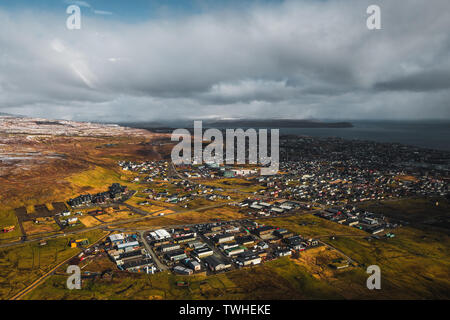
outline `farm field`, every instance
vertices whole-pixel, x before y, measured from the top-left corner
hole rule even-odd
[[[106,223],[108,223],[116,221],[130,219],[136,216],[137,215],[133,213],[128,211],[116,211],[116,212],[97,215],[96,218]]]
[[[48,221],[43,221],[37,224],[32,221],[29,221],[23,222],[24,229],[27,235],[30,235],[42,233],[47,233],[57,231],[60,229],[53,219],[52,219]]]
[[[91,231],[79,235],[49,240],[43,245],[38,241],[27,244],[15,246],[10,248],[0,248],[0,299],[7,299],[24,288],[29,285],[40,276],[62,261],[80,252],[79,248],[70,248],[69,244],[71,240],[81,238],[79,237],[88,238],[92,244],[103,235],[104,231]]]
[[[91,216],[83,216],[79,218],[79,219],[83,225],[87,227],[87,228],[95,226],[100,224],[102,223],[93,217]]]

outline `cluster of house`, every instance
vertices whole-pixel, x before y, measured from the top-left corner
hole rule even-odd
[[[59,224],[64,227],[65,226],[73,226],[77,224],[79,220],[78,221],[78,217],[72,216],[72,212],[66,209],[56,214],[55,215],[55,219],[57,222]]]
[[[449,196],[448,175],[450,168],[450,152],[431,150],[397,144],[354,140],[346,140],[338,138],[320,138],[292,136],[280,136],[280,166],[278,175],[260,176],[255,168],[241,168],[213,163],[185,165],[177,166],[177,171],[187,179],[175,182],[186,191],[180,194],[166,194],[160,193],[152,195],[156,200],[163,199],[164,201],[177,203],[189,200],[191,196],[204,196],[211,200],[222,197],[219,192],[214,192],[211,187],[198,185],[188,178],[245,177],[261,187],[260,194],[266,197],[280,198],[330,206],[346,203],[354,203],[370,200],[379,200],[412,196]],[[147,175],[147,182],[157,176],[166,180],[170,170],[168,161],[151,161],[139,163],[122,161],[118,164],[125,170],[130,170]]]
[[[344,168],[347,164],[343,164],[337,169],[337,165],[318,160],[313,161],[281,163],[280,166],[286,174],[254,179],[266,188],[261,191],[261,195],[328,205],[334,205],[344,202],[358,202],[370,200],[379,200],[419,195],[425,196],[442,195],[448,195],[448,184],[444,180],[427,177],[419,177],[408,180],[400,178],[410,179],[401,171],[389,171],[388,173],[369,169],[364,169]]]
[[[219,199],[225,200],[229,200],[230,196],[221,194],[222,189],[218,187],[205,185],[201,184],[193,184],[186,180],[182,180],[173,182],[173,185],[179,188],[180,192],[172,193],[169,191],[164,191],[156,192],[151,189],[147,189],[142,192],[148,194],[148,199],[152,200],[163,201],[169,203],[185,203],[191,201],[195,199],[202,198],[212,201]],[[139,203],[141,205],[150,204],[146,201]]]
[[[364,210],[360,210],[355,207],[350,206],[341,207],[331,208],[327,209],[315,214],[316,216],[341,224],[357,228],[365,231],[371,234],[377,234],[383,231],[388,228],[395,228],[397,225],[386,222],[385,218],[383,215],[370,212]]]
[[[172,229],[169,231],[163,229],[156,230],[148,233],[146,239],[154,250],[158,258],[167,266],[171,268],[175,273],[188,275],[204,271],[204,267],[200,263],[199,259],[192,254],[192,251],[198,240],[198,235],[196,231],[189,227]]]
[[[186,165],[180,166],[178,170],[184,175],[188,178],[208,178],[223,177],[227,178],[240,177],[245,177],[255,175],[259,173],[259,170],[254,168],[246,168],[236,167],[229,165],[220,165],[216,163],[196,164],[194,160],[193,165]]]
[[[155,253],[158,260],[177,274],[189,275],[200,272],[209,274],[242,267],[257,265],[263,262],[283,256],[291,255],[295,251],[299,252],[319,245],[317,240],[304,238],[287,230],[271,226],[266,226],[247,220],[240,221],[218,222],[213,223],[199,224],[171,229],[161,229],[148,232],[145,236],[145,240]]]
[[[379,200],[420,195],[430,196],[435,195],[448,195],[448,184],[441,179],[419,178],[410,181],[402,180],[403,172],[397,171],[385,173],[368,169],[357,170],[353,169],[337,170],[335,166],[324,162],[315,160],[311,162],[297,163],[280,163],[286,174],[262,178],[257,181],[267,188],[261,194],[267,196],[277,197],[326,205],[334,205],[344,202],[360,202],[370,200]],[[342,164],[342,169],[347,165]]]
[[[107,254],[116,264],[119,270],[134,272],[156,273],[157,269],[154,265],[150,254],[146,250],[139,240],[136,234],[129,235],[122,233],[118,234],[114,234],[109,236],[105,245]]]
[[[72,207],[78,207],[78,206],[94,204],[99,203],[105,203],[109,200],[115,200],[119,198],[125,194],[128,190],[127,186],[123,186],[118,183],[114,183],[108,187],[108,191],[95,194],[85,194],[69,200],[67,203]]]
[[[280,170],[283,174],[258,178],[258,182],[266,187],[264,194],[289,199],[320,203],[326,205],[333,205],[344,202],[357,202],[369,200],[378,200],[419,195],[424,196],[448,196],[449,192],[447,176],[450,169],[450,153],[443,151],[429,150],[403,145],[331,138],[293,137],[281,137],[280,144],[281,159]]]
[[[236,205],[244,209],[248,214],[256,216],[263,216],[267,217],[280,215],[288,213],[297,208],[301,206],[299,203],[291,201],[279,200],[281,201],[275,201],[271,203],[255,199],[246,199]]]
[[[62,226],[72,226],[78,223],[78,217],[69,217],[66,219],[59,219],[60,222]]]
[[[318,241],[313,239],[305,239],[299,235],[279,227],[265,225],[261,225],[254,221],[245,220],[211,227],[204,232],[203,236],[210,241],[223,256],[229,259],[232,265],[239,267],[254,265],[283,256],[291,255],[295,251],[299,252],[319,245]]]
[[[156,178],[163,179],[167,180],[169,173],[169,162],[165,161],[149,161],[141,162],[123,161],[119,161],[118,164],[122,170],[135,172],[144,175],[143,181],[151,182]],[[136,181],[140,181],[138,177]]]

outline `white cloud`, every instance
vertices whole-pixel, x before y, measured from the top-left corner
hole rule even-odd
[[[365,9],[370,1],[350,0],[345,2],[288,1],[281,4],[255,5],[244,11],[209,12],[192,16],[154,20],[133,24],[82,16],[82,30],[66,30],[64,14],[40,13],[38,20],[32,12],[0,12],[1,27],[0,32],[0,109],[12,112],[88,119],[107,118],[111,120],[131,119],[140,120],[189,116],[193,117],[220,116],[226,117],[249,116],[270,116],[332,118],[407,117],[411,118],[432,117],[450,118],[449,89],[444,81],[450,72],[450,28],[449,3],[445,0],[435,0],[432,7],[424,0],[413,0],[410,6],[391,1],[380,1],[384,30],[368,31],[365,24]],[[418,81],[423,73],[432,80],[435,70],[439,70],[439,83]]]
[[[112,15],[113,13],[109,11],[99,10],[94,10],[94,13],[100,15]]]
[[[81,7],[84,7],[91,8],[91,6],[88,2],[84,1],[68,0],[66,0],[65,3],[68,4],[77,5]]]

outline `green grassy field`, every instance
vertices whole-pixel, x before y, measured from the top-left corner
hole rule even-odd
[[[0,209],[0,240],[7,239],[14,239],[19,237],[22,235],[19,227],[18,220],[14,211],[12,210],[5,210]],[[13,231],[6,233],[1,232],[2,229],[9,226],[15,226],[15,229]]]
[[[92,193],[106,191],[107,187],[113,183],[120,183],[129,186],[133,185],[126,180],[122,175],[115,170],[99,166],[96,166],[88,170],[73,175],[65,179],[70,183],[70,185],[74,191],[81,190]]]
[[[381,268],[382,280],[382,289],[395,298],[434,299],[450,299],[450,258],[448,249],[450,244],[450,238],[443,234],[427,233],[417,229],[409,228],[395,230],[396,237],[390,240],[385,239],[368,242],[367,240],[360,238],[339,237],[329,243],[359,262],[363,268],[373,264],[377,265]]]
[[[92,244],[103,235],[104,231],[92,231],[74,236],[49,240],[45,246],[40,246],[39,241],[7,248],[0,249],[0,299],[6,299],[28,286],[40,276],[62,261],[79,252],[79,248],[70,248],[69,244],[72,239],[88,238]]]
[[[312,275],[306,266],[290,258],[284,257],[259,266],[208,276],[179,276],[166,272],[159,273],[155,275],[137,274],[115,274],[112,279],[84,280],[81,290],[73,291],[66,289],[65,282],[67,277],[59,275],[53,276],[37,289],[24,298],[29,299],[135,299],[139,300],[156,299],[186,299],[191,300],[230,299],[235,300],[248,299],[252,300],[269,299],[295,300],[300,299],[388,299],[429,298],[434,296],[433,291],[427,297],[420,286],[421,295],[408,291],[387,279],[382,278],[382,290],[367,290],[366,285],[366,280],[368,276],[362,268],[352,268],[340,271],[334,271],[331,277],[320,279]],[[179,281],[189,282],[189,287],[179,287],[175,284]]]
[[[248,269],[239,270],[212,276],[179,276],[164,272],[153,275],[139,274],[127,274],[115,277],[111,280],[86,280],[81,290],[68,290],[65,286],[66,276],[53,276],[25,298],[30,299],[193,299],[197,300],[206,299],[270,299],[274,298],[289,299],[324,298],[343,298],[331,286],[314,278],[302,267],[294,263],[288,258],[283,258],[268,263],[264,265]],[[189,287],[176,287],[176,281],[189,281]]]
[[[306,212],[306,213],[285,217],[264,219],[258,220],[258,223],[277,226],[288,229],[305,237],[327,237],[331,235],[344,235],[367,236],[367,233],[356,228],[346,226],[317,217],[312,214]]]
[[[388,217],[406,221],[419,228],[438,228],[446,230],[450,230],[450,203],[448,200],[441,198],[414,198],[406,200],[392,200],[381,202],[375,202],[371,201],[361,204],[360,207],[367,210],[383,214]]]

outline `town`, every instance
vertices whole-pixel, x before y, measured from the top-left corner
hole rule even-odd
[[[320,245],[319,240],[310,238],[306,239],[285,229],[273,226],[263,225],[246,219],[246,220],[198,224],[167,229],[160,229],[132,234],[118,233],[109,236],[105,242],[97,246],[94,253],[100,250],[106,252],[109,258],[116,264],[118,269],[124,271],[153,273],[166,270],[172,270],[175,274],[188,275],[203,273],[207,275],[257,265],[284,256],[289,256]],[[86,254],[81,254],[80,261],[86,259]]]
[[[336,270],[358,267],[359,263],[330,245],[337,236],[334,232],[323,234],[313,232],[321,225],[320,220],[347,228],[345,233],[371,241],[388,241],[398,237],[396,229],[409,225],[407,221],[367,210],[364,205],[368,202],[415,197],[448,197],[449,153],[399,145],[346,140],[335,138],[321,138],[280,136],[280,165],[277,175],[261,176],[259,166],[252,164],[235,165],[212,163],[175,164],[167,159],[142,161],[118,160],[115,165],[121,174],[121,181],[104,186],[101,192],[77,194],[65,201],[17,208],[15,211],[22,234],[22,242],[59,233],[75,235],[68,245],[82,251],[70,263],[86,266],[95,261],[114,263],[116,272],[155,274],[166,271],[179,276],[210,276],[258,266],[285,257],[296,259],[316,248],[325,248],[334,252],[334,258],[327,262],[327,267]],[[164,224],[160,227],[145,227],[153,220],[187,215],[193,223]],[[87,238],[75,236],[85,230],[102,230],[110,234],[100,243],[91,243]],[[308,233],[294,232],[291,225],[282,223],[291,217],[309,217],[299,223]],[[103,273],[85,271],[82,276],[86,279]],[[3,232],[11,232],[15,226],[3,226]],[[179,280],[177,286],[188,286],[189,282]]]
[[[393,230],[402,226],[405,222],[359,208],[358,204],[370,200],[392,199],[413,196],[448,196],[448,182],[442,178],[448,170],[448,154],[441,152],[430,152],[419,148],[403,146],[396,148],[386,144],[342,140],[332,138],[326,139],[281,137],[282,157],[279,174],[272,176],[259,176],[257,166],[235,166],[210,163],[206,164],[174,165],[164,160],[139,162],[119,161],[118,165],[123,171],[132,173],[130,180],[140,191],[136,192],[117,184],[110,186],[109,191],[94,195],[82,195],[67,202],[73,208],[88,204],[101,204],[120,199],[126,202],[131,196],[142,197],[135,204],[142,208],[168,204],[186,208],[199,199],[211,201],[229,201],[224,204],[233,208],[248,218],[228,221],[201,223],[130,233],[114,233],[100,247],[121,271],[153,273],[168,270],[180,275],[204,274],[208,275],[260,264],[284,256],[298,255],[303,251],[325,244],[319,239],[309,238],[280,227],[265,224],[258,220],[309,212],[318,217],[341,225],[365,231],[369,240],[395,237]],[[238,197],[233,192],[233,181],[245,180],[252,186],[250,191],[240,191]],[[351,261],[345,259],[336,264],[336,268],[343,268],[351,265]],[[344,165],[342,159],[348,159],[352,166]],[[417,166],[415,161],[426,165]]]

